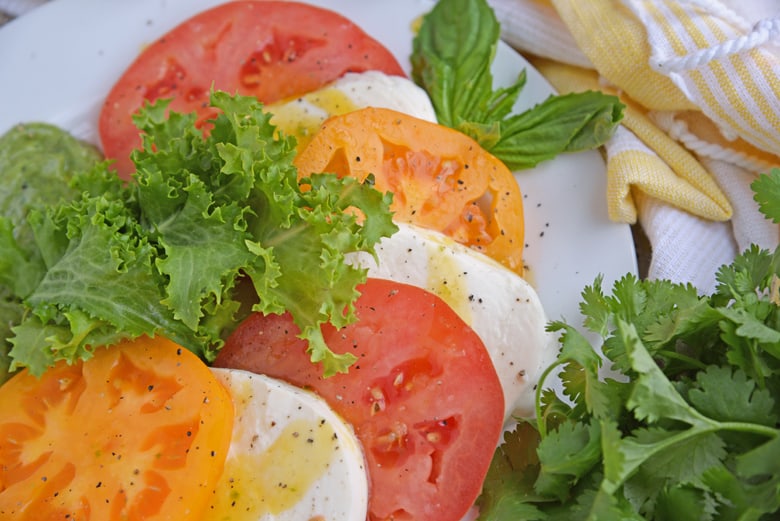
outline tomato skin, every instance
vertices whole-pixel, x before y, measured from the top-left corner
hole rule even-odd
[[[61,519],[138,520],[199,519],[220,474],[229,447],[234,413],[229,395],[195,354],[165,339],[144,337],[109,348],[98,348],[90,360],[69,365],[62,361],[38,378],[23,369],[0,388],[0,519],[29,520]]]
[[[356,302],[358,321],[339,330],[326,326],[322,329],[329,347],[336,353],[350,352],[359,358],[348,372],[323,379],[321,368],[310,362],[306,343],[297,337],[299,331],[288,315],[251,315],[238,327],[219,354],[214,365],[248,370],[273,376],[319,393],[354,429],[364,448],[369,472],[369,520],[461,520],[478,495],[501,432],[503,419],[503,396],[496,372],[480,339],[444,302],[434,295],[415,287],[386,280],[370,279],[359,288],[362,294]]]
[[[329,118],[294,161],[302,177],[316,172],[331,172],[341,176],[349,175],[364,180],[371,174],[379,191],[394,193],[392,208],[396,220],[439,231],[459,242],[493,258],[519,274],[523,275],[524,224],[522,194],[512,172],[499,160],[466,135],[455,130],[389,109],[370,107]]]
[[[278,1],[239,0],[219,5],[191,17],[145,48],[119,79],[106,98],[99,117],[99,132],[105,155],[114,160],[119,175],[127,179],[134,170],[129,154],[142,143],[131,117],[145,102],[163,98],[175,98],[168,108],[180,112],[197,112],[200,125],[216,113],[207,106],[210,87],[232,93],[255,96],[266,104],[313,91],[349,72],[379,70],[392,75],[406,75],[399,63],[387,49],[346,18],[332,11],[298,2]]]

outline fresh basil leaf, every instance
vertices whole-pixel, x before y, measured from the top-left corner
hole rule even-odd
[[[519,170],[533,167],[560,154],[594,149],[605,143],[612,135],[617,125],[622,119],[623,106],[618,102],[617,98],[593,91],[547,97],[543,102],[524,112],[501,121],[500,139],[493,145],[487,147],[489,151],[499,158],[512,170]]]
[[[500,35],[500,26],[492,10],[484,0],[442,0],[423,18],[420,29],[413,41],[413,51],[411,56],[412,78],[429,93],[440,124],[454,128],[462,121],[482,122],[475,116],[487,109],[492,93],[493,78],[491,69]]]
[[[522,71],[516,81],[507,87],[495,88],[491,69],[500,39],[501,27],[488,3],[484,0],[441,0],[423,18],[419,31],[414,39],[411,59],[413,80],[427,91],[432,101],[439,123],[466,133],[513,170],[527,169],[561,154],[597,148],[609,139],[622,118],[624,107],[616,97],[593,91],[551,97],[536,106],[518,114],[511,114],[526,81],[526,72]]]

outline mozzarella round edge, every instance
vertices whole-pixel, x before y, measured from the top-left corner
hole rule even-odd
[[[504,391],[505,421],[509,424],[514,417],[530,417],[534,415],[535,390],[543,371],[553,362],[557,353],[557,341],[553,334],[546,330],[547,318],[537,293],[526,280],[485,255],[460,244],[438,232],[403,223],[396,223],[400,230],[390,237],[383,238],[376,247],[376,259],[365,251],[349,255],[348,262],[367,269],[369,277],[388,279],[420,287],[440,296],[480,336],[490,355]]]
[[[334,433],[333,442],[335,449],[324,473],[309,488],[292,508],[276,513],[264,512],[257,520],[296,521],[302,519],[337,519],[347,521],[365,521],[368,507],[368,480],[362,446],[349,425],[321,398],[313,393],[276,379],[248,371],[236,369],[210,368],[216,378],[230,393],[235,409],[233,436],[226,461],[244,454],[261,454],[273,444],[290,424],[298,420],[307,421],[311,424],[322,425],[325,421]]]

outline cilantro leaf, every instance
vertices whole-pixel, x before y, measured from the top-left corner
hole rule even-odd
[[[505,432],[503,444],[496,450],[483,485],[483,490],[476,503],[479,508],[481,520],[500,521],[510,521],[522,519],[531,521],[545,519],[540,511],[530,502],[541,498],[533,489],[534,479],[538,471],[539,463],[535,448],[539,439],[537,431],[529,423],[521,422],[513,430]]]
[[[755,381],[751,379],[741,370],[718,366],[709,366],[706,370],[697,374],[696,379],[697,387],[690,390],[687,397],[693,405],[706,416],[721,422],[744,422],[772,426],[777,423],[778,418],[774,411],[775,403],[768,390],[764,389],[758,389]]]
[[[651,424],[656,423],[663,418],[681,421],[694,426],[709,422],[706,418],[690,406],[677,391],[645,349],[638,337],[634,326],[618,321],[618,327],[619,333],[624,340],[633,371],[637,374],[632,386],[632,391],[626,403],[627,408],[632,411],[639,420],[646,421]]]
[[[561,423],[556,430],[551,432],[540,441],[537,451],[541,465],[541,469],[535,484],[535,489],[542,494],[564,500],[569,494],[571,486],[591,470],[602,459],[600,425],[594,421],[592,423],[566,422]]]
[[[712,495],[699,488],[688,485],[681,485],[663,489],[659,495],[654,510],[654,516],[658,519],[674,519],[680,521],[708,521],[714,519],[717,513]]]
[[[780,479],[774,478],[757,482],[750,482],[740,478],[723,465],[708,470],[703,477],[705,486],[718,498],[717,508],[721,519],[761,519],[764,514],[776,514],[780,508]]]
[[[754,199],[759,205],[760,211],[768,218],[776,223],[780,223],[780,169],[774,168],[768,173],[759,175],[750,185],[754,192]]]
[[[744,303],[753,303],[758,301],[760,297],[756,292],[770,288],[773,279],[780,274],[780,250],[777,249],[771,253],[754,244],[737,256],[731,264],[722,266],[716,274],[717,284],[714,297],[714,301],[721,306],[727,305],[731,300],[735,298]]]

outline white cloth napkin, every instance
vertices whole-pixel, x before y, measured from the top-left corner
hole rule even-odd
[[[503,38],[531,60],[557,87],[570,88],[573,76],[593,73],[595,87],[620,96],[629,108],[624,124],[606,147],[609,192],[605,197],[613,220],[641,224],[652,246],[652,255],[648,277],[693,284],[699,291],[709,293],[714,288],[717,269],[753,243],[770,250],[777,247],[780,229],[760,214],[749,185],[758,175],[780,165],[780,2],[773,0],[590,0],[489,0],[503,26]]]

